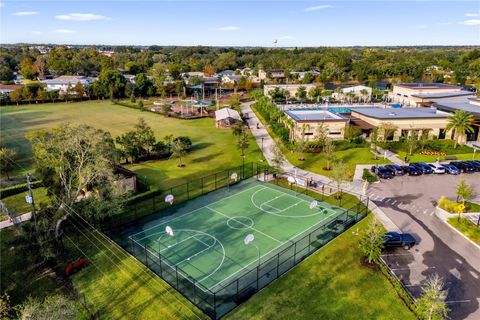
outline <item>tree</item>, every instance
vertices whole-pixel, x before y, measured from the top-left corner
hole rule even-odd
[[[250,144],[248,134],[246,130],[243,130],[241,134],[239,135],[237,143],[238,148],[241,150],[241,156],[244,157],[245,155],[245,151],[249,146]]]
[[[245,123],[244,125],[243,121],[237,121],[232,127],[232,134],[237,137],[238,137],[244,132],[245,128]]]
[[[337,188],[340,192],[338,198],[337,196],[338,199],[342,197],[341,188],[342,185],[349,180],[349,172],[347,164],[340,160],[336,162],[330,176],[331,178],[334,182]]]
[[[331,164],[332,162],[335,158],[335,145],[332,139],[328,138],[327,138],[324,145],[323,152],[325,155],[326,161],[326,165],[325,170],[331,170]]]
[[[79,312],[77,304],[73,301],[62,295],[56,295],[48,296],[42,301],[37,300],[30,297],[20,308],[19,313],[20,314],[19,319],[26,320],[60,319],[67,320],[76,320]]]
[[[393,139],[394,134],[395,132],[398,128],[397,126],[390,122],[382,122],[379,126],[378,128],[380,133],[383,138],[384,141]]]
[[[459,143],[461,144],[465,141],[465,137],[466,133],[472,133],[474,130],[472,126],[474,122],[474,118],[473,114],[467,111],[463,110],[457,110],[454,114],[448,117],[448,122],[446,128],[447,131],[454,130],[455,134],[455,149]]]
[[[143,112],[144,110],[144,105],[143,101],[139,100],[137,104],[139,109]]]
[[[76,94],[77,97],[83,98],[85,95],[85,89],[84,85],[83,85],[79,82],[77,82],[72,91]]]
[[[240,110],[241,101],[240,100],[240,96],[237,94],[233,94],[231,98],[228,101],[228,105],[233,109]]]
[[[443,290],[444,286],[444,283],[442,279],[436,272],[433,276],[429,276],[426,281],[422,286],[422,290],[423,294],[420,298],[416,300],[415,309],[417,314],[421,320],[440,320],[447,319],[448,309],[445,302],[446,295]]]
[[[177,140],[173,142],[171,149],[171,154],[170,158],[175,159],[177,159],[178,163],[177,166],[179,167],[183,167],[186,165],[183,163],[183,159],[187,152],[187,147],[183,141],[181,140]]]
[[[416,130],[410,130],[410,134],[407,136],[405,142],[406,140],[407,151],[409,155],[413,155],[417,147],[418,143],[418,131]]]
[[[206,64],[204,68],[204,71],[203,71],[205,75],[206,76],[210,77],[215,75],[215,68],[210,64]]]
[[[34,70],[33,63],[31,58],[27,57],[22,60],[20,64],[20,74],[26,79],[32,80],[35,79],[36,74]]]
[[[320,122],[317,126],[315,130],[315,132],[314,139],[322,146],[324,146],[326,141],[328,138],[329,131],[327,126],[326,126],[324,122]]]
[[[143,149],[143,145],[140,141],[136,132],[132,130],[125,133],[115,138],[115,142],[120,146],[120,153],[127,162],[130,157],[132,165],[135,162],[141,154],[145,153],[145,150]]]
[[[97,96],[104,97],[108,97],[112,99],[116,99],[124,96],[127,81],[123,75],[117,70],[105,69],[100,72],[98,80],[94,82],[94,90]]]
[[[47,226],[53,231],[56,241],[60,241],[62,223],[72,214],[72,209],[79,203],[78,199],[85,195],[85,189],[96,190],[92,195],[92,200],[102,201],[106,203],[121,193],[114,182],[113,167],[115,160],[114,142],[109,133],[84,124],[75,126],[68,124],[49,131],[31,132],[26,137],[31,141],[37,172],[47,188],[48,194],[53,198],[56,212],[53,216],[53,223]],[[81,214],[88,217],[90,213],[82,210]]]
[[[302,101],[306,100],[307,96],[307,92],[305,86],[300,86],[297,91],[295,95],[298,99]]]
[[[37,92],[37,99],[40,101],[44,101],[48,99],[48,95],[47,91],[43,89],[39,89]]]
[[[306,131],[310,129],[310,126],[307,124],[302,124],[301,131],[301,139],[297,146],[297,150],[296,151],[300,153],[300,156],[299,160],[304,161],[305,159],[304,153],[306,149],[307,145],[306,135]]]
[[[308,95],[312,100],[316,100],[318,101],[321,95],[322,89],[321,87],[317,86],[316,86],[312,88],[308,91]]]
[[[144,97],[148,95],[149,91],[150,93],[153,87],[153,83],[152,82],[145,73],[138,73],[135,77],[135,86],[134,90],[136,96],[140,96]]]
[[[365,103],[366,102],[368,101],[367,97],[368,98],[370,94],[368,90],[366,89],[362,89],[361,88],[360,93]]]
[[[142,145],[142,149],[145,150],[147,158],[150,154],[151,148],[155,145],[156,141],[154,133],[152,129],[146,122],[143,118],[139,118],[138,122],[135,126],[134,128],[136,133],[136,135],[138,142]]]
[[[383,246],[383,240],[385,233],[383,227],[379,221],[374,217],[373,217],[367,228],[361,237],[360,242],[360,249],[362,253],[366,258],[369,264],[371,263],[379,258],[382,252]]]
[[[356,138],[362,135],[361,129],[356,126],[352,125],[347,125],[344,130],[344,135],[345,139],[351,142]]]
[[[472,197],[474,190],[465,180],[462,176],[461,181],[457,184],[456,188],[457,202],[460,201],[462,202],[461,209],[458,213],[458,220],[460,220],[460,216],[463,211],[465,208],[465,202],[469,200]]]
[[[18,106],[18,102],[22,100],[23,96],[23,88],[17,88],[9,94],[10,99],[12,102],[16,102]]]
[[[379,135],[378,128],[376,127],[372,129],[370,136],[370,146],[371,150],[374,154],[375,161],[378,157],[377,150],[377,146],[379,138],[378,137]]]
[[[272,160],[271,158],[272,166],[273,168],[278,171],[281,171],[282,166],[285,161],[284,156],[282,152],[279,147],[275,144],[273,144],[270,149],[271,152],[273,156]]]
[[[5,147],[1,147],[0,150],[0,172],[4,175],[6,175],[8,180],[10,180],[10,178],[9,174],[12,170],[14,167],[15,162],[17,155],[16,151]]]

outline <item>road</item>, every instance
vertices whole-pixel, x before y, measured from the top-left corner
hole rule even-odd
[[[428,275],[436,273],[443,277],[448,291],[447,299],[448,307],[452,310],[449,314],[452,319],[480,319],[480,249],[459,235],[436,216],[433,212],[437,202],[442,195],[452,199],[456,199],[455,188],[462,176],[477,192],[476,200],[480,201],[480,173],[457,175],[426,175],[418,177],[396,177],[391,180],[384,180],[380,183],[371,185],[367,193],[379,208],[398,226],[401,231],[412,233],[420,243],[409,251],[399,250],[385,254],[384,258],[396,274],[407,286],[414,296],[419,296],[421,289],[420,285]]]

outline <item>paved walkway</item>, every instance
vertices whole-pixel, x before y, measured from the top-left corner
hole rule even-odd
[[[273,145],[276,143],[265,128],[261,123],[251,108],[251,105],[255,102],[246,102],[241,105],[241,110],[243,114],[248,114],[247,124],[258,144],[262,150],[264,156],[269,164],[272,165],[272,160],[274,156],[271,150]],[[335,185],[333,181],[327,177],[322,175],[298,168],[293,165],[285,158],[281,170],[292,175],[301,176],[305,178],[309,178],[320,184]],[[381,209],[374,205],[369,207],[375,215],[389,231],[398,231],[399,229],[392,221],[392,220],[385,215]],[[348,182],[341,185],[342,189],[347,192],[351,193],[355,195],[363,194],[363,182],[360,180],[354,180],[354,182]],[[257,130],[257,123],[259,124],[259,128]]]
[[[31,219],[31,212],[29,212],[13,218],[12,220],[8,219],[0,222],[0,229],[1,229],[13,226],[14,225]]]

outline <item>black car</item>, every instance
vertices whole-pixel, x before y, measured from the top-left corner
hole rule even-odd
[[[407,233],[387,232],[384,237],[383,242],[384,248],[403,247],[406,249],[410,249],[412,246],[416,244],[416,240],[415,239],[411,234]]]
[[[385,168],[391,172],[396,176],[400,175],[404,175],[405,173],[402,168],[401,166],[394,164],[388,164],[390,165],[385,165]]]
[[[403,166],[401,167],[405,174],[407,174],[411,176],[415,176],[422,175],[423,173],[422,171],[413,166]]]
[[[468,173],[473,172],[475,171],[474,167],[463,162],[457,161],[453,161],[449,163],[449,164],[454,166],[458,168],[462,173]]]
[[[414,163],[410,163],[410,166],[413,166],[422,171],[423,174],[432,174],[433,172],[432,168],[427,164],[422,162],[416,162]]]
[[[383,166],[378,166],[377,168],[376,166],[375,172],[378,177],[384,179],[392,179],[394,176],[391,171],[390,171]]]
[[[480,170],[480,163],[475,162],[477,161],[467,160],[469,161],[462,161],[465,163],[474,167],[475,171],[479,172]]]

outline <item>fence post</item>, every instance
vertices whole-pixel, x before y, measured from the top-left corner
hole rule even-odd
[[[144,249],[145,258],[146,266],[149,267],[148,263],[147,248],[147,244],[145,244]]]
[[[204,192],[204,179],[202,176],[201,181],[201,193],[203,196]]]
[[[189,181],[187,181],[186,185],[187,185],[186,189],[187,187],[187,200],[190,200],[189,193]]]
[[[179,289],[178,274],[178,267],[179,266],[175,265],[176,279],[176,288]]]
[[[214,186],[215,186],[214,190],[218,189],[217,188],[217,173],[215,173],[215,182]]]

